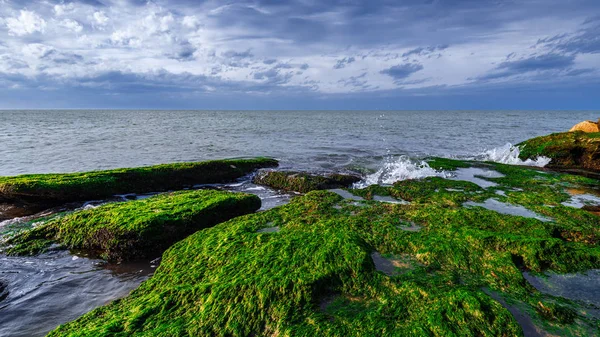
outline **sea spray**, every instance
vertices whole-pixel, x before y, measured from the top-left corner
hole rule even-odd
[[[446,178],[451,177],[451,174],[442,170],[436,170],[432,168],[424,161],[413,161],[407,156],[401,156],[399,157],[391,157],[386,160],[381,168],[376,172],[367,176],[364,180],[354,185],[355,188],[362,188],[370,185],[379,184],[392,184],[397,181],[401,180],[425,178],[426,177],[436,176]]]
[[[551,159],[543,156],[534,159],[530,159],[522,160],[519,158],[520,150],[518,146],[515,146],[510,143],[508,143],[503,146],[492,149],[484,152],[475,158],[476,160],[487,161],[491,161],[505,164],[514,165],[523,165],[530,166],[543,167],[550,163]]]

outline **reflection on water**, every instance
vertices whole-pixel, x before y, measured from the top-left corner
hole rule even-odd
[[[0,279],[7,283],[8,295],[0,304],[0,336],[42,336],[59,325],[68,322],[97,307],[106,304],[115,299],[124,297],[152,274],[155,270],[148,261],[118,265],[106,265],[101,261],[72,255],[65,251],[54,251],[34,257],[12,257],[0,256]]]

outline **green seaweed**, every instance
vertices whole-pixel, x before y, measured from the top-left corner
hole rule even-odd
[[[155,275],[127,297],[95,310],[51,332],[51,336],[351,336],[521,336],[522,330],[508,310],[482,290],[489,289],[511,302],[519,303],[538,326],[567,335],[576,335],[584,331],[589,335],[599,335],[598,320],[537,291],[523,277],[521,270],[575,272],[600,267],[600,248],[592,241],[567,239],[580,233],[596,234],[600,218],[583,210],[563,206],[549,207],[535,202],[545,195],[555,204],[565,197],[562,188],[574,183],[565,174],[541,174],[535,170],[497,165],[506,177],[493,179],[500,185],[485,189],[469,182],[432,178],[402,181],[388,187],[378,186],[352,192],[365,196],[383,193],[410,201],[409,205],[369,202],[359,206],[329,191],[314,191],[292,200],[290,204],[259,213],[243,216],[196,233],[177,243],[164,253],[162,262]],[[541,212],[555,220],[545,223],[536,219],[502,214],[479,207],[462,207],[465,200],[481,200],[492,196]],[[386,256],[402,256],[415,263],[409,269],[391,276],[377,270],[371,257],[374,251]],[[510,191],[519,185],[521,197],[495,195],[496,190]],[[407,223],[416,223],[423,228],[416,232],[402,230]],[[258,230],[278,226],[281,231],[266,233]]]
[[[87,250],[108,260],[128,260],[152,257],[160,254],[171,245],[196,231],[240,215],[251,213],[260,208],[260,199],[254,195],[208,190],[176,192],[158,195],[142,200],[110,203],[91,209],[74,212],[48,221],[30,230],[20,232],[6,240],[6,254],[11,255],[28,255],[41,253],[51,244],[56,242],[70,249]]]
[[[555,133],[530,139],[518,144],[520,151],[519,157],[522,159],[532,158],[533,159],[542,156],[551,158],[551,162],[547,167],[583,169],[599,171],[600,169],[600,133],[586,133],[581,131],[571,132]]]
[[[466,161],[446,158],[436,157],[432,157],[425,160],[431,168],[438,170],[453,171],[459,168],[464,168],[473,166],[472,164]]]
[[[310,191],[317,190],[340,188],[345,188],[360,181],[360,177],[352,175],[341,174],[333,173],[335,174],[320,175],[303,172],[287,171],[261,171],[253,179],[254,183],[268,186],[277,189],[306,193]]]
[[[23,175],[11,177],[0,177],[0,200],[9,201],[46,202],[64,202],[96,199],[109,197],[117,194],[154,192],[178,189],[196,184],[218,183],[231,181],[246,175],[259,168],[272,167],[279,165],[276,160],[268,158],[255,158],[251,159],[236,159],[167,164],[145,167],[76,173],[58,174],[43,174]]]

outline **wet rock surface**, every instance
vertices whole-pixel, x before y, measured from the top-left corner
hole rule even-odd
[[[586,295],[573,296],[567,292],[552,292],[536,284],[530,275],[570,275],[600,268],[600,254],[596,246],[599,238],[600,218],[584,209],[563,204],[572,198],[566,189],[599,188],[600,183],[588,178],[491,163],[478,163],[445,159],[433,161],[449,172],[445,175],[399,181],[385,186],[373,185],[360,189],[333,189],[329,191],[315,191],[293,198],[290,203],[233,219],[195,233],[172,246],[163,255],[160,269],[128,297],[95,310],[51,332],[50,336],[96,336],[107,332],[125,335],[159,335],[166,330],[173,335],[319,335],[323,336],[408,335],[486,335],[493,336],[598,335],[599,318],[593,314],[596,298],[588,295],[590,302],[580,300]],[[595,290],[574,281],[572,288],[579,288],[584,295]]]
[[[149,198],[126,202],[109,203],[96,208],[78,211],[49,221],[29,231],[18,233],[6,241],[8,255],[24,255],[44,252],[51,243],[57,242],[71,249],[83,249],[109,260],[121,261],[146,258],[158,255],[172,244],[198,230],[209,227],[237,216],[254,212],[260,208],[261,200],[254,195],[207,190],[175,192],[153,196]]]
[[[361,177],[357,175],[330,173],[321,175],[307,172],[287,171],[259,171],[252,181],[257,184],[268,186],[272,188],[303,193],[315,190],[335,189],[351,187],[349,186],[360,181]]]
[[[0,177],[0,201],[6,203],[48,206],[74,201],[101,199],[124,193],[140,193],[165,191],[187,187],[197,184],[222,183],[233,181],[260,168],[275,167],[279,164],[276,160],[268,158],[253,158],[249,159],[236,159],[186,163],[166,164],[153,166],[77,173],[23,175],[11,177]]]
[[[589,170],[595,172],[600,172],[600,133],[596,132],[592,133],[588,133],[581,131],[558,133],[545,136],[537,137],[518,144],[521,150],[520,155],[520,159],[533,159],[542,156],[551,158],[551,162],[546,166],[550,168],[576,170],[572,173],[577,173],[577,170]]]

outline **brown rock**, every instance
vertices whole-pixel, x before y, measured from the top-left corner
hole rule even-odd
[[[569,130],[570,132],[577,131],[581,131],[590,133],[593,132],[600,132],[600,129],[598,123],[590,121],[584,121],[579,123],[574,126]]]

